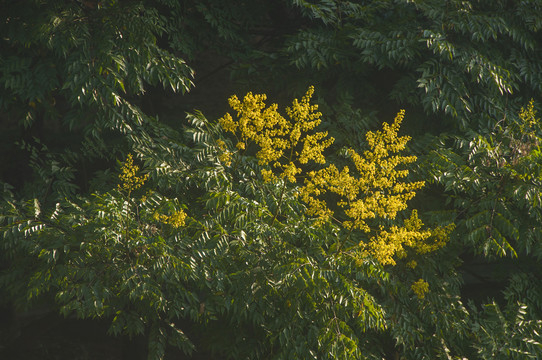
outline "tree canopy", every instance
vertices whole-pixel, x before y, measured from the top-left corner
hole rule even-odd
[[[481,0],[271,1],[51,1],[4,2],[0,3],[0,111],[2,147],[0,221],[0,312],[5,319],[0,327],[0,353],[12,358],[287,359],[532,359],[542,357],[542,173],[540,104],[542,87],[542,2]],[[59,339],[72,322],[96,330],[113,344],[103,349],[88,339],[71,344]],[[42,320],[48,321],[59,336],[44,336]]]

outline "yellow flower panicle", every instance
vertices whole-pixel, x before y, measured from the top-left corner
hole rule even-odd
[[[314,87],[311,86],[301,100],[294,99],[291,107],[286,108],[287,119],[278,112],[278,104],[273,104],[267,108],[265,104],[266,94],[256,95],[249,92],[242,101],[233,95],[229,100],[230,107],[237,112],[237,121],[228,113],[218,121],[225,131],[233,133],[237,138],[237,150],[246,150],[250,144],[255,144],[258,149],[256,156],[260,165],[269,165],[267,169],[261,170],[264,181],[269,182],[281,177],[291,182],[295,182],[302,169],[297,165],[306,164],[310,161],[320,164],[325,164],[324,151],[333,143],[334,139],[329,137],[327,132],[315,132],[314,130],[321,122],[321,113],[317,111],[318,106],[309,104],[314,91]]]
[[[425,281],[423,279],[419,279],[410,286],[412,290],[419,299],[423,299],[425,296],[429,291],[429,284]]]
[[[216,143],[220,150],[224,151],[227,150],[227,146],[225,142],[221,139],[217,139],[219,140],[216,140]]]
[[[176,228],[178,228],[184,226],[187,215],[183,210],[179,210],[169,217],[168,222],[171,225]]]
[[[219,158],[220,162],[221,162],[227,166],[230,166],[231,164],[231,160],[232,156],[231,152],[227,151],[224,151],[224,152],[220,154],[218,158]]]
[[[139,167],[133,163],[133,155],[128,154],[127,158],[121,168],[121,172],[119,175],[120,183],[118,186],[119,190],[127,192],[129,197],[132,191],[136,190],[142,186],[148,178],[148,174],[138,177]],[[168,224],[176,228],[184,226],[187,216],[187,214],[182,210],[177,210],[170,216],[156,212],[153,215],[154,220],[166,224]],[[147,198],[146,196],[141,196],[141,202],[145,202]]]
[[[370,221],[376,219],[393,220],[407,208],[407,202],[415,196],[416,191],[424,186],[424,182],[407,182],[403,179],[410,173],[402,167],[416,161],[416,156],[404,156],[400,154],[405,149],[410,137],[397,135],[405,113],[402,109],[395,118],[392,124],[384,123],[381,130],[367,132],[366,137],[368,149],[361,154],[352,149],[347,150],[354,167],[345,166],[342,170],[331,164],[305,174],[305,183],[299,190],[300,197],[307,205],[307,214],[316,218],[319,223],[330,221],[335,215],[328,203],[330,198],[339,198],[336,205],[342,209],[342,225],[347,229],[365,232],[367,241],[360,241],[357,249],[362,256],[372,256],[384,265],[395,265],[394,257],[406,256],[406,247],[415,249],[419,255],[444,246],[449,229],[422,230],[423,224],[414,210],[409,219],[405,220],[402,226],[375,227]],[[252,144],[256,145],[258,163],[267,167],[261,171],[265,183],[281,178],[295,184],[302,174],[301,165],[310,163],[326,165],[324,152],[334,141],[327,133],[317,131],[322,115],[318,110],[318,106],[309,104],[315,89],[311,86],[301,100],[294,99],[291,107],[286,108],[287,119],[280,115],[275,104],[265,107],[266,96],[248,93],[242,101],[233,95],[229,100],[229,105],[236,111],[237,121],[228,113],[218,121],[223,129],[237,136],[237,150],[245,150]]]
[[[410,218],[405,220],[402,227],[392,226],[388,229],[380,227],[378,232],[371,239],[366,245],[364,242],[360,243],[360,247],[373,256],[383,265],[395,265],[394,256],[404,257],[406,255],[405,246],[416,248],[420,242],[422,242],[431,236],[431,230],[422,230],[423,222],[417,217],[417,211],[413,210]]]
[[[418,242],[413,247],[417,254],[426,254],[437,250],[445,246],[449,239],[450,234],[455,228],[455,224],[449,224],[445,226],[440,226],[433,228],[429,229],[431,236],[426,239],[428,240]]]
[[[133,164],[133,158],[131,154],[128,154],[127,158],[121,168],[121,172],[119,175],[120,184],[118,186],[119,190],[127,192],[129,195],[132,191],[136,190],[142,186],[148,178],[148,174],[142,176],[138,176],[139,168],[138,166]]]
[[[375,230],[370,221],[376,218],[394,220],[398,213],[407,209],[407,202],[415,196],[417,190],[424,186],[424,182],[407,182],[403,180],[410,172],[400,167],[415,161],[416,156],[404,156],[400,154],[406,147],[410,137],[397,135],[404,116],[402,109],[391,124],[384,123],[381,131],[367,132],[366,137],[368,149],[361,154],[352,149],[347,150],[354,167],[352,171],[347,165],[341,171],[334,165],[330,165],[320,170],[310,172],[300,193],[302,199],[308,206],[307,214],[318,217],[323,221],[328,221],[335,214],[321,197],[328,192],[339,196],[338,206],[343,209],[346,219],[342,223],[344,227],[350,230],[358,230],[370,234],[368,241],[360,241],[359,246],[362,256],[372,256],[383,265],[396,265],[394,257],[406,255],[406,247],[413,248],[420,254],[435,250],[445,244],[450,229],[422,230],[423,224],[414,210],[409,219],[404,220],[403,226],[380,227]],[[427,239],[433,239],[432,243]]]
[[[522,120],[523,124],[527,125],[531,129],[536,127],[540,120],[535,116],[537,112],[534,108],[534,101],[532,98],[526,108],[522,107],[520,112],[519,113],[519,118]]]
[[[175,212],[171,215],[170,216],[156,212],[154,213],[153,217],[156,221],[173,226],[174,228],[178,228],[184,226],[186,221],[187,215],[183,210],[180,210]]]
[[[232,154],[228,149],[226,143],[221,139],[219,139],[215,141],[220,151],[218,158],[220,162],[227,166],[231,165],[232,158]]]
[[[329,190],[343,198],[338,204],[345,209],[345,213],[351,219],[345,222],[346,227],[370,232],[366,220],[378,217],[394,219],[397,213],[407,208],[406,202],[415,196],[415,191],[424,186],[423,182],[406,183],[400,180],[408,175],[408,170],[397,169],[396,167],[414,162],[417,157],[396,155],[405,148],[410,137],[405,136],[399,137],[397,133],[405,113],[402,109],[391,125],[384,123],[382,131],[369,132],[365,135],[370,148],[361,155],[350,148],[348,152],[358,175],[351,174],[350,168],[346,166],[340,171],[333,166],[309,174],[305,187],[302,191],[302,197],[307,203],[309,198]],[[322,209],[310,209],[310,213],[322,213]]]

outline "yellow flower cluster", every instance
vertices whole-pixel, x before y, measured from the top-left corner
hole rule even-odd
[[[445,226],[440,226],[430,229],[431,236],[425,241],[419,242],[415,244],[414,248],[417,254],[425,254],[436,250],[445,246],[449,238],[450,233],[455,229],[455,224],[450,224]]]
[[[396,255],[402,257],[406,256],[405,246],[416,248],[418,245],[431,236],[431,230],[422,230],[423,222],[417,217],[417,211],[413,209],[411,218],[404,220],[404,227],[392,226],[388,229],[385,229],[381,226],[375,236],[371,237],[369,243],[360,242],[360,247],[365,253],[374,256],[382,265],[395,265],[396,263],[393,257]]]
[[[397,135],[404,116],[404,110],[400,110],[392,124],[384,123],[382,130],[366,133],[368,148],[362,155],[349,148],[348,153],[354,165],[351,170],[347,165],[340,171],[333,163],[305,174],[305,182],[299,189],[299,195],[307,205],[307,214],[314,217],[320,222],[326,222],[335,217],[335,210],[330,209],[329,199],[338,198],[337,206],[342,209],[340,219],[347,230],[358,230],[368,234],[355,250],[362,256],[372,256],[384,265],[395,264],[394,256],[406,257],[406,247],[413,248],[420,254],[432,251],[444,245],[450,229],[422,230],[423,224],[415,212],[400,226],[376,227],[372,219],[394,220],[398,213],[406,209],[408,201],[414,197],[416,191],[424,186],[424,182],[407,182],[403,179],[410,173],[403,166],[416,161],[416,156],[403,156],[399,153],[405,149],[410,137]],[[309,103],[315,89],[311,86],[301,100],[294,99],[291,107],[286,108],[287,119],[279,114],[276,103],[266,108],[266,96],[248,93],[241,102],[235,95],[229,99],[229,104],[237,113],[237,121],[229,113],[218,121],[225,131],[233,133],[237,139],[237,149],[244,150],[255,144],[257,159],[261,165],[268,165],[261,172],[264,181],[269,182],[281,178],[295,183],[302,173],[301,165],[310,162],[325,165],[326,161],[323,152],[335,141],[325,132],[319,132],[315,130],[321,122],[321,113],[317,111],[318,107]],[[226,149],[222,140],[216,144],[222,149]]]
[[[428,292],[429,290],[429,284],[425,281],[423,279],[419,279],[410,286],[412,290],[416,295],[419,299],[423,299]]]
[[[222,151],[219,155],[218,157],[221,162],[227,166],[231,165],[232,154],[228,149],[227,151],[227,146],[225,142],[221,139],[217,139],[216,143],[221,151]]]
[[[155,220],[160,222],[164,224],[168,224],[174,227],[174,228],[178,228],[184,226],[186,220],[187,214],[182,210],[178,210],[180,211],[177,211],[173,214],[169,216],[164,214],[154,213],[153,217]]]
[[[344,222],[346,228],[359,229],[369,233],[370,229],[366,221],[378,217],[394,219],[399,211],[406,209],[406,202],[415,196],[415,190],[424,186],[423,182],[406,183],[399,180],[408,175],[408,170],[398,170],[398,166],[414,162],[416,156],[401,156],[396,154],[404,149],[410,137],[405,136],[399,137],[397,133],[404,116],[404,110],[397,115],[392,126],[384,122],[382,131],[369,132],[365,135],[370,149],[360,155],[351,148],[348,152],[359,175],[351,175],[349,166],[340,171],[333,165],[318,171],[310,172],[304,188],[301,193],[303,200],[310,205],[309,214],[322,217],[327,217],[332,215],[325,202],[317,201],[316,197],[329,191],[340,196],[339,206],[343,207],[350,220]]]
[[[538,123],[539,121],[540,120],[536,118],[536,112],[537,112],[534,108],[534,101],[532,98],[526,108],[522,107],[520,112],[519,113],[519,118],[522,120],[523,124],[528,125],[530,129],[535,128],[535,127]]]
[[[339,197],[338,206],[343,209],[347,219],[342,222],[343,226],[350,230],[360,230],[371,235],[368,242],[362,241],[358,244],[362,256],[371,255],[383,265],[395,265],[394,256],[406,257],[406,247],[412,248],[420,255],[444,246],[453,226],[422,230],[423,224],[414,209],[410,218],[405,220],[402,226],[380,227],[376,229],[370,226],[370,221],[377,218],[394,220],[399,212],[407,209],[407,201],[414,197],[416,191],[424,186],[424,181],[407,183],[403,179],[408,175],[408,171],[397,167],[414,162],[417,157],[399,155],[405,148],[410,137],[397,135],[404,116],[402,109],[395,118],[392,124],[384,123],[381,131],[370,132],[366,134],[368,149],[361,155],[351,149],[347,150],[354,165],[354,172],[346,165],[341,171],[334,165],[330,165],[320,170],[310,172],[300,193],[302,200],[308,204],[307,214],[318,217],[322,221],[327,221],[335,215],[324,199],[325,194],[329,193]],[[417,265],[411,263],[412,268]]]
[[[315,88],[311,86],[301,100],[294,99],[291,107],[286,108],[287,120],[279,113],[277,103],[267,107],[264,102],[266,98],[266,94],[256,95],[248,93],[241,102],[236,96],[232,96],[229,100],[230,107],[237,112],[237,121],[228,113],[218,121],[225,131],[233,133],[237,138],[236,149],[245,150],[252,144],[256,144],[258,149],[256,156],[260,165],[269,165],[270,168],[262,170],[262,176],[266,182],[274,180],[278,177],[286,179],[291,182],[295,182],[297,177],[301,172],[301,168],[296,164],[305,164],[311,161],[321,164],[325,163],[323,151],[333,143],[334,138],[327,138],[328,132],[312,132],[321,122],[321,113],[317,112],[318,106],[309,104]]]
[[[145,182],[148,178],[148,174],[141,176],[136,176],[139,171],[139,167],[133,164],[133,158],[131,154],[128,154],[127,158],[121,168],[121,172],[119,175],[120,183],[118,186],[119,190],[126,191],[129,195],[132,191],[141,187]]]

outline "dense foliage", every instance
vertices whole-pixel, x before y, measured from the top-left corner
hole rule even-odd
[[[75,358],[384,359],[534,359],[542,357],[542,154],[542,124],[538,112],[542,87],[542,2],[481,0],[271,1],[77,1],[0,2],[0,110],[2,150],[0,220],[0,316],[0,355],[12,358]],[[57,330],[77,318],[125,344],[123,354],[94,352],[92,342],[80,341],[78,352],[53,337],[32,338],[31,332],[47,314],[62,314]],[[266,103],[266,93],[282,104],[296,98],[289,107]]]

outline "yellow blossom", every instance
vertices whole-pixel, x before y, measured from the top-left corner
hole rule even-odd
[[[179,210],[169,217],[168,222],[171,225],[176,228],[178,228],[184,225],[187,215],[183,210]]]
[[[261,171],[262,177],[263,175],[264,182],[270,182],[274,180],[275,178],[272,171],[270,170],[262,169]]]
[[[412,290],[416,295],[419,299],[423,299],[428,291],[429,291],[429,284],[425,281],[423,279],[419,279],[410,286]]]
[[[236,145],[236,146],[239,150],[243,150],[247,147],[246,146],[244,142],[238,142]]]
[[[302,171],[301,170],[301,169],[296,167],[293,162],[290,162],[289,164],[284,167],[284,171],[281,175],[285,178],[289,180],[290,182],[294,182],[296,181],[295,176]]]
[[[311,86],[301,100],[295,99],[290,107],[286,108],[286,118],[281,115],[276,104],[265,107],[266,96],[249,93],[241,100],[234,96],[229,99],[229,104],[236,113],[236,120],[229,113],[218,121],[224,130],[233,134],[237,139],[237,148],[241,151],[248,149],[250,144],[255,144],[257,162],[264,167],[260,172],[265,183],[281,179],[297,184],[298,179],[304,178],[304,184],[298,188],[300,198],[307,206],[307,215],[315,218],[319,224],[336,218],[347,230],[363,234],[355,250],[359,255],[372,257],[384,265],[395,265],[394,258],[407,256],[407,249],[413,249],[420,254],[435,250],[444,245],[449,231],[444,228],[437,228],[433,230],[423,230],[423,224],[415,212],[400,225],[378,227],[377,224],[394,221],[399,213],[407,209],[407,202],[415,196],[417,190],[424,186],[424,181],[408,182],[404,180],[409,173],[405,166],[416,161],[416,157],[401,155],[411,137],[397,135],[405,113],[402,109],[391,124],[384,123],[381,130],[366,132],[367,149],[360,154],[351,148],[347,152],[353,166],[340,169],[333,164],[326,164],[324,152],[335,141],[324,131],[317,131],[322,115],[318,110],[318,105],[309,104],[315,89]],[[304,164],[320,165],[320,167],[302,175]],[[416,262],[409,262],[410,266],[414,267]]]
[[[232,153],[228,150],[227,145],[222,139],[216,139],[216,144],[220,150],[219,153],[218,158],[220,162],[227,166],[230,166],[231,164]]]
[[[168,219],[169,217],[167,215],[158,213],[159,212],[155,212],[153,215],[153,219],[159,222],[166,224],[168,223]]]
[[[178,228],[184,226],[186,219],[187,215],[183,210],[179,210],[177,211],[176,211],[171,215],[170,216],[156,212],[153,215],[154,220],[155,220],[164,224],[168,224],[174,227],[174,228]]]
[[[440,226],[430,229],[429,228],[430,236],[427,240],[416,243],[413,247],[418,254],[425,254],[436,250],[445,246],[449,238],[450,233],[455,229],[455,224],[449,224],[445,226]]]
[[[431,230],[422,230],[423,224],[414,210],[409,219],[404,220],[403,226],[391,226],[374,229],[373,221],[377,219],[395,220],[398,213],[407,209],[407,202],[414,197],[417,190],[424,186],[424,182],[407,182],[403,180],[408,174],[408,170],[399,168],[416,160],[416,156],[404,156],[399,153],[404,150],[410,137],[397,135],[404,116],[404,111],[400,111],[391,125],[384,122],[382,130],[366,133],[368,149],[361,154],[352,149],[347,151],[354,166],[353,170],[347,166],[340,170],[332,164],[317,171],[313,171],[309,173],[300,192],[301,198],[308,206],[307,214],[320,217],[321,221],[327,221],[335,214],[330,208],[323,195],[329,192],[339,197],[337,204],[346,218],[342,220],[342,225],[349,230],[359,230],[371,236],[359,242],[359,248],[362,254],[373,257],[384,265],[395,265],[394,257],[407,256],[406,248],[416,248],[420,252],[429,249],[435,249],[441,246],[446,236],[441,236],[436,243],[428,243],[427,239],[432,236]]]
[[[232,156],[231,152],[227,151],[225,151],[219,155],[218,158],[219,160],[227,166],[230,166],[231,164],[231,156]]]
[[[405,246],[413,247],[418,243],[428,238],[431,234],[429,230],[422,230],[423,223],[419,219],[414,209],[410,218],[404,221],[404,226],[400,227],[396,226],[392,226],[387,229],[381,228],[374,237],[373,236],[368,244],[362,243],[359,245],[377,259],[382,265],[395,265],[394,255],[405,255]]]
[[[352,149],[347,150],[358,175],[352,174],[349,168],[345,167],[340,171],[331,165],[316,172],[311,173],[306,181],[302,194],[305,201],[315,194],[316,189],[320,194],[322,186],[345,199],[339,203],[350,219],[345,222],[346,227],[369,231],[366,221],[377,216],[393,220],[398,212],[407,208],[406,202],[415,196],[415,191],[423,186],[423,182],[404,183],[400,180],[408,175],[408,170],[397,169],[398,166],[410,163],[417,159],[413,156],[395,155],[405,148],[409,138],[405,136],[399,137],[397,133],[404,116],[404,110],[397,115],[392,126],[384,122],[382,131],[369,132],[365,135],[370,148],[361,155]]]
[[[241,100],[233,95],[229,100],[229,104],[237,113],[237,121],[228,113],[220,119],[219,123],[226,132],[234,133],[238,140],[236,147],[240,150],[246,150],[249,143],[255,143],[258,148],[256,156],[260,165],[272,167],[261,172],[266,182],[278,177],[283,178],[291,182],[296,182],[296,177],[302,172],[298,164],[306,164],[310,161],[321,164],[325,163],[323,152],[334,142],[333,138],[329,138],[327,132],[315,132],[314,130],[321,122],[321,113],[317,111],[318,106],[309,104],[315,88],[311,86],[301,100],[294,99],[291,107],[286,108],[287,119],[278,112],[278,104],[273,104],[266,108],[265,102],[266,94],[257,95],[250,92]]]
[[[148,174],[142,176],[138,176],[139,168],[138,166],[133,164],[133,158],[131,154],[128,154],[127,158],[121,168],[121,172],[119,175],[120,183],[118,186],[119,190],[126,191],[129,195],[132,191],[141,187],[145,182],[148,178]]]
[[[233,121],[233,119],[230,114],[226,114],[224,117],[219,120],[220,124],[225,131],[227,131],[234,132],[236,129],[238,125],[237,123]]]
[[[523,123],[527,125],[531,128],[535,127],[535,126],[539,121],[540,120],[536,118],[536,112],[537,112],[534,108],[534,101],[532,98],[526,108],[522,107],[519,116]]]
[[[219,140],[216,140],[216,143],[220,150],[224,150],[223,151],[227,149],[226,143],[221,139],[217,139]]]

